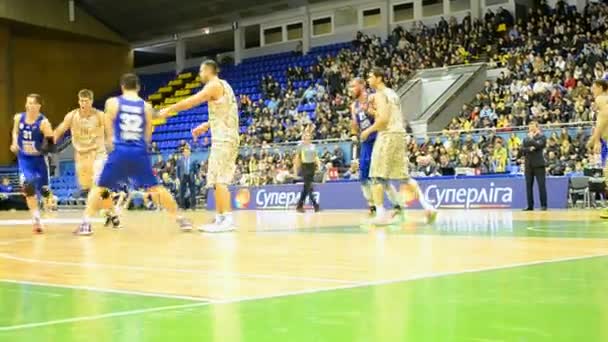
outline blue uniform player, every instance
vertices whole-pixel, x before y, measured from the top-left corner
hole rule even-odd
[[[351,93],[355,99],[351,107],[352,123],[353,131],[362,131],[372,126],[374,122],[373,116],[369,114],[368,109],[369,104],[368,99],[368,95],[365,88],[365,81],[359,78],[355,78],[351,83]],[[359,177],[361,184],[363,194],[368,203],[370,210],[370,215],[374,215],[377,209],[373,203],[371,189],[371,182],[369,176],[371,161],[371,157],[376,137],[376,133],[372,133],[367,139],[360,144],[359,165]]]
[[[22,185],[27,204],[33,219],[33,232],[39,234],[43,232],[38,205],[39,196],[46,198],[51,195],[49,187],[49,172],[45,154],[52,152],[54,147],[53,132],[50,122],[46,118],[40,111],[42,103],[41,95],[35,94],[29,94],[26,100],[26,111],[15,115],[12,136],[12,140],[11,151],[17,154],[19,167],[22,180]]]
[[[106,138],[111,150],[103,170],[96,185],[89,194],[83,222],[76,233],[80,235],[92,235],[90,219],[99,209],[102,201],[110,197],[110,189],[114,189],[129,181],[136,187],[145,188],[157,205],[162,205],[177,222],[182,230],[192,230],[192,224],[177,214],[177,205],[172,195],[159,182],[153,172],[151,161],[147,151],[152,135],[152,107],[139,97],[140,84],[138,77],[134,74],[124,74],[120,80],[122,96],[111,98],[106,101],[105,114],[105,120]]]

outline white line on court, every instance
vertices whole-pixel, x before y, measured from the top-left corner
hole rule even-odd
[[[581,260],[608,256],[608,253],[601,253],[588,255],[527,262],[515,263],[499,266],[492,266],[452,272],[437,272],[389,280],[383,280],[364,282],[356,284],[287,292],[270,295],[259,296],[241,297],[224,300],[212,300],[205,302],[172,306],[166,306],[155,308],[119,312],[99,315],[78,317],[67,319],[2,327],[0,327],[0,331],[7,331],[78,322],[95,320],[114,317],[143,314],[158,311],[166,311],[194,307],[200,307],[210,305],[225,304],[285,297],[310,294],[357,288],[391,284],[431,278],[499,270],[553,263]],[[40,285],[63,287],[96,291],[103,292],[110,292],[125,293],[125,292],[112,290],[104,291],[92,288],[27,282],[15,280],[11,282]],[[159,297],[167,297],[164,295],[159,295]]]
[[[176,295],[165,294],[150,292],[133,291],[129,290],[110,289],[104,288],[83,286],[59,284],[44,282],[29,281],[9,279],[0,279],[0,282],[28,285],[50,287],[54,287],[68,289],[80,290],[96,292],[117,294],[130,295],[144,296],[161,298],[172,299],[177,299],[194,301],[205,302],[210,302],[211,299],[203,297],[196,297]]]
[[[9,326],[0,327],[0,331],[9,331],[32,328],[61,324],[96,320],[115,317],[135,315],[155,312],[164,311],[175,310],[205,306],[211,304],[206,302],[199,302],[197,303],[184,304],[178,305],[164,306],[152,308],[122,311],[112,313],[88,316],[84,316],[65,319],[47,321],[43,322],[31,323]]]
[[[168,272],[194,274],[206,274],[221,277],[225,277],[261,279],[282,280],[303,281],[329,283],[352,284],[359,284],[355,281],[338,279],[282,275],[262,274],[253,274],[203,270],[174,268],[120,265],[93,263],[65,262],[61,261],[43,260],[21,257],[6,253],[0,253],[0,258],[18,261],[28,263],[54,265],[69,266],[91,268],[122,269],[120,270],[141,271]]]
[[[509,264],[498,266],[490,266],[459,271],[430,273],[388,280],[382,280],[363,282],[356,284],[322,288],[294,291],[262,296],[240,297],[232,299],[222,300],[215,300],[211,304],[226,304],[247,301],[251,301],[276,298],[299,295],[311,294],[332,291],[382,285],[386,285],[403,282],[407,282],[424,279],[443,277],[448,276],[499,270],[509,269],[521,267],[555,263],[561,262],[581,260],[608,256],[608,252],[595,254],[535,261]]]
[[[530,226],[525,229],[536,232],[547,233],[553,233],[576,234],[587,234],[604,236],[608,236],[608,230],[604,230],[600,231],[598,230],[594,231],[572,230],[565,229],[565,230],[560,229],[544,228],[547,226]],[[608,240],[608,238],[597,238],[581,237],[594,240]],[[560,225],[552,225],[552,227],[560,227]],[[566,238],[570,238],[568,235]]]

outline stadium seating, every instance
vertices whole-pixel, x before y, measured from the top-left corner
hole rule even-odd
[[[288,67],[297,66],[308,68],[314,64],[318,56],[335,55],[340,50],[351,46],[351,42],[335,44],[313,48],[306,56],[298,56],[291,52],[263,56],[246,59],[239,66],[227,65],[222,66],[221,77],[227,80],[231,85],[236,95],[248,95],[252,101],[259,101],[263,96],[259,87],[262,76],[272,75],[283,88],[288,83],[285,74]],[[200,90],[202,86],[197,75],[197,69],[189,69],[174,77],[170,77],[167,73],[142,76],[143,88],[147,90],[157,87],[155,92],[144,93],[149,101],[158,108],[174,103]],[[162,152],[173,151],[183,139],[192,144],[191,129],[208,118],[207,104],[203,105],[186,111],[162,121],[155,122],[155,130],[152,138]],[[309,112],[309,116],[314,117],[315,103],[300,106],[297,110]],[[241,120],[240,132],[245,132],[252,120]],[[200,140],[203,147],[208,147],[209,141],[210,131]],[[295,87],[307,88],[311,81],[294,82]]]

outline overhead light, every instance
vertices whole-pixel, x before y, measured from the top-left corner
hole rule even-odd
[[[69,22],[75,22],[75,5],[74,0],[69,0],[68,3],[68,14]]]
[[[210,34],[210,28],[208,27],[204,27],[206,28],[202,28],[201,31],[202,33],[208,35],[206,34]]]
[[[175,44],[175,42],[171,41],[162,41],[164,42],[159,42],[145,45],[141,45],[134,48],[133,49],[133,50],[138,51],[145,51],[151,49],[169,46],[171,46]]]

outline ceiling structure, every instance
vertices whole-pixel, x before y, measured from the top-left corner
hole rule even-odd
[[[106,0],[78,0],[78,5],[113,30],[131,42],[145,41],[177,33],[219,25],[231,23],[240,19],[262,15],[277,11],[303,6],[309,3],[316,3],[329,0],[207,0],[130,0],[126,1]]]

